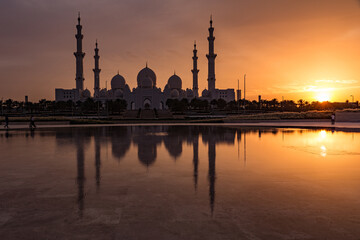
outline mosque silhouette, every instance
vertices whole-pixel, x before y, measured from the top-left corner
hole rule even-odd
[[[119,99],[126,101],[128,110],[145,109],[167,109],[166,102],[169,99],[185,99],[190,100],[194,98],[198,98],[209,101],[216,99],[222,99],[228,102],[235,100],[235,94],[234,89],[217,89],[215,86],[216,79],[215,74],[215,59],[217,55],[214,51],[214,41],[215,41],[212,17],[210,19],[210,23],[208,40],[209,44],[209,51],[206,55],[208,62],[208,88],[203,90],[201,96],[199,96],[198,79],[198,58],[197,54],[196,43],[194,44],[193,55],[193,69],[191,70],[193,77],[193,84],[192,89],[187,88],[185,91],[182,85],[182,80],[177,74],[170,76],[163,90],[157,87],[157,78],[155,72],[146,65],[145,68],[141,69],[137,76],[137,87],[131,90],[124,77],[117,73],[111,80],[111,89],[100,88],[100,73],[101,71],[99,63],[99,50],[97,40],[95,44],[94,67],[94,91],[92,96],[88,89],[84,89],[83,61],[85,56],[85,52],[83,52],[82,42],[83,38],[80,13],[78,17],[76,40],[76,51],[74,55],[76,59],[76,88],[72,89],[55,88],[55,99],[57,102],[62,101],[84,101],[89,98],[93,98],[94,100],[103,102],[112,101]]]

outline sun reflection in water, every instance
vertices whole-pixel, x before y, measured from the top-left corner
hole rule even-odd
[[[325,145],[324,146],[324,141],[326,141],[327,136],[327,132],[325,130],[321,130],[319,133],[319,143],[321,143],[320,150],[320,154],[322,157],[326,157],[327,155],[327,149]]]
[[[325,130],[321,130],[319,133],[320,137],[320,139],[325,139],[327,135],[327,132]]]
[[[321,151],[320,155],[323,157],[326,157],[327,153],[326,152],[327,150],[325,146],[323,145],[320,147]]]

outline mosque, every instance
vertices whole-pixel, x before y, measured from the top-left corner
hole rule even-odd
[[[234,101],[235,97],[234,89],[217,89],[215,86],[215,59],[217,55],[214,52],[214,31],[212,17],[210,20],[209,35],[208,39],[209,43],[209,52],[206,56],[208,60],[208,89],[203,90],[201,96],[199,96],[198,81],[198,76],[199,70],[197,67],[198,56],[197,55],[196,43],[194,44],[193,55],[193,69],[191,70],[193,77],[193,88],[184,90],[182,84],[182,79],[174,73],[168,80],[163,90],[157,86],[157,78],[155,72],[146,65],[137,75],[137,87],[131,90],[124,77],[119,74],[115,75],[111,80],[111,89],[100,89],[100,84],[99,51],[97,41],[95,44],[95,53],[94,58],[95,62],[93,71],[94,73],[94,92],[92,97],[89,90],[84,88],[83,61],[85,54],[82,48],[82,40],[83,38],[81,20],[79,15],[78,19],[76,39],[77,43],[77,50],[74,54],[76,59],[76,89],[55,89],[55,101],[84,101],[91,97],[96,101],[106,102],[110,100],[114,101],[118,99],[127,101],[127,110],[146,109],[167,109],[166,102],[169,99],[187,99],[190,101],[194,98],[210,101],[214,99],[223,99],[227,102]]]

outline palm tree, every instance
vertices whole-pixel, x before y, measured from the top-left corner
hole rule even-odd
[[[300,110],[301,111],[304,105],[304,101],[305,100],[302,99],[298,100],[298,103]]]

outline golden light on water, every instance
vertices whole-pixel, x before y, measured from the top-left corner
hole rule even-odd
[[[325,130],[321,130],[319,133],[320,137],[320,140],[325,139],[327,135],[327,132]]]

